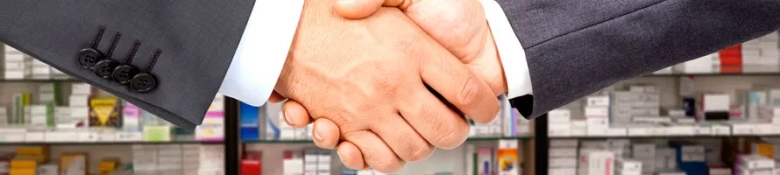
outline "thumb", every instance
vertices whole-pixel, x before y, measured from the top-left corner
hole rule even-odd
[[[469,63],[478,57],[482,53],[487,36],[488,28],[485,15],[484,10],[478,0],[423,0],[418,2],[412,3],[406,9],[404,13],[429,35],[464,63]]]
[[[385,0],[337,0],[333,10],[339,15],[345,18],[352,19],[360,19],[368,17],[374,14],[383,4]],[[392,1],[394,0],[387,0]]]

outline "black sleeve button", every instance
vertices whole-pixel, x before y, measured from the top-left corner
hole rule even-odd
[[[78,60],[81,66],[88,69],[92,69],[96,64],[98,61],[103,59],[103,54],[96,50],[91,48],[86,48],[81,50],[80,50],[78,54]]]
[[[93,70],[95,74],[102,78],[106,79],[111,78],[111,75],[113,71],[119,64],[117,61],[109,59],[104,59],[95,64],[95,65]]]
[[[120,65],[114,69],[112,75],[112,79],[118,83],[125,85],[126,84],[130,83],[132,79],[139,71],[136,67],[129,65]]]
[[[138,92],[144,93],[148,92],[152,90],[157,87],[157,82],[156,78],[152,75],[148,73],[140,73],[135,75],[132,79],[130,83],[130,87],[134,90]]]

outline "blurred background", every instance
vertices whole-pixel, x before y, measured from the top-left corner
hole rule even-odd
[[[775,152],[780,153],[780,57],[777,32],[694,60],[669,67],[651,74],[621,82],[530,121],[524,119],[502,98],[502,110],[492,123],[473,125],[470,129],[471,136],[465,144],[453,150],[439,150],[426,161],[410,163],[398,174],[421,175],[514,175],[527,174],[578,175],[647,174],[670,175],[761,175],[780,174],[780,166],[776,166]],[[73,78],[2,43],[0,50],[0,124],[0,175],[180,175],[214,175],[231,174],[254,175],[380,175],[372,170],[349,170],[342,165],[333,151],[319,149],[311,142],[311,128],[295,129],[283,123],[280,103],[253,107],[217,93],[202,125],[193,130],[181,129],[123,100]]]

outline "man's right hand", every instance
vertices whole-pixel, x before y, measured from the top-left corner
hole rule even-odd
[[[494,93],[488,85],[476,76],[460,61],[421,30],[397,8],[383,8],[371,17],[361,20],[345,20],[331,11],[332,0],[307,1],[294,42],[275,89],[280,95],[302,104],[314,119],[324,118],[331,121],[340,128],[340,136],[349,143],[341,146],[356,148],[363,154],[362,158],[370,167],[383,172],[392,172],[401,168],[404,161],[422,160],[433,152],[433,147],[452,148],[461,144],[468,136],[468,124],[456,109],[476,120],[485,121],[492,119],[498,112],[499,106]],[[439,93],[439,97],[425,87],[427,86]],[[442,100],[448,101],[454,109]],[[349,167],[359,169],[364,167]]]

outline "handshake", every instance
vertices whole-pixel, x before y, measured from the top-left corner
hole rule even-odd
[[[462,144],[468,136],[469,126],[464,114],[480,124],[491,121],[499,111],[498,95],[507,91],[503,70],[483,8],[478,0],[350,0],[324,1],[305,1],[300,23],[288,57],[269,101],[274,102],[284,101],[283,112],[286,122],[295,127],[303,127],[313,121],[313,141],[321,148],[332,149],[336,148],[341,159],[348,168],[363,169],[370,167],[380,172],[394,172],[403,167],[405,162],[423,160],[434,152],[435,148],[452,149]]]

